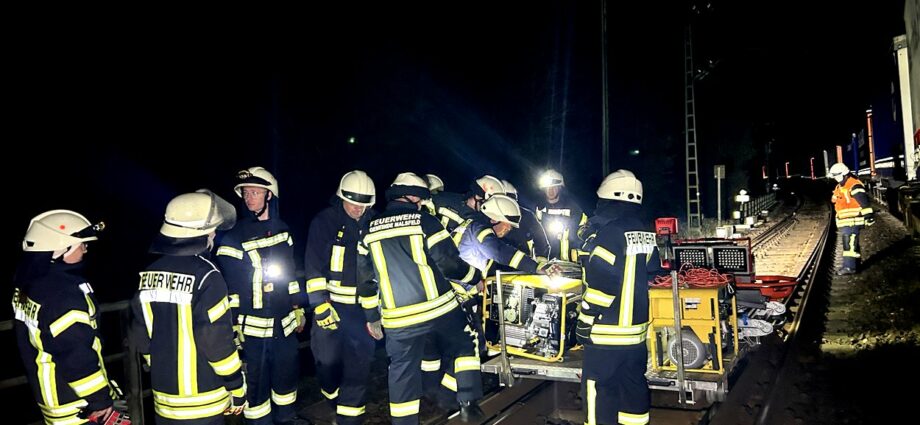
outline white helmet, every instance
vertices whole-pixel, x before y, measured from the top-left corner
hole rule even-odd
[[[505,190],[503,186],[502,181],[490,175],[485,175],[475,180],[476,185],[481,189],[483,199],[488,199],[494,195],[500,194],[504,194]]]
[[[216,230],[226,230],[232,228],[236,220],[236,210],[232,205],[220,197],[206,189],[201,189],[193,193],[182,194],[172,199],[167,205],[164,216],[164,221],[159,232],[165,236],[175,238],[189,238],[207,235]]]
[[[358,170],[347,172],[341,179],[336,194],[339,198],[350,203],[363,206],[372,206],[375,202],[376,189],[372,180],[364,171]]]
[[[510,223],[513,228],[518,228],[521,218],[521,211],[517,202],[512,198],[506,195],[496,194],[484,202],[481,207],[480,211],[494,221]]]
[[[542,174],[539,179],[539,188],[543,189],[551,187],[560,186],[564,186],[564,179],[561,173],[552,169],[548,169]]]
[[[597,191],[598,197],[602,199],[615,200],[640,204],[642,203],[643,189],[642,184],[631,171],[621,169],[609,174],[602,182]]]
[[[426,174],[426,178],[428,183],[428,187],[431,192],[436,193],[440,192],[444,190],[444,183],[442,179],[437,176],[433,174]]]
[[[240,181],[234,188],[234,190],[238,196],[242,197],[242,188],[247,186],[264,188],[272,192],[274,197],[279,197],[278,186],[277,181],[273,175],[263,167],[256,166],[243,170],[239,171],[237,176]]]
[[[832,178],[839,183],[843,181],[845,176],[850,173],[849,169],[845,164],[837,162],[831,166],[829,172],[828,177]]]
[[[504,194],[511,198],[517,200],[518,198],[518,193],[515,187],[507,180],[502,180],[502,184],[506,193]]]
[[[405,196],[416,196],[422,199],[426,199],[430,198],[430,193],[427,182],[416,174],[409,172],[405,172],[398,175],[386,192],[386,196],[388,200],[396,199]]]
[[[22,244],[23,251],[30,252],[55,252],[55,258],[72,246],[97,239],[96,233],[104,229],[104,223],[93,225],[82,215],[73,211],[59,209],[45,212],[35,217],[31,220]]]

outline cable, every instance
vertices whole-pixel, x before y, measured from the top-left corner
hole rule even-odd
[[[699,267],[695,267],[690,263],[684,263],[679,270],[677,274],[680,287],[685,288],[711,288],[725,286],[732,279],[731,275],[719,273],[717,269],[708,269]],[[665,276],[656,276],[650,287],[655,288],[670,288],[672,284],[672,280],[670,274]]]

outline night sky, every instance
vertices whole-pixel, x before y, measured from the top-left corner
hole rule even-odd
[[[149,260],[144,253],[170,197],[207,186],[234,202],[233,177],[238,169],[262,164],[280,179],[281,216],[292,226],[301,253],[309,218],[326,205],[342,174],[358,167],[371,173],[381,196],[398,171],[436,172],[450,191],[464,191],[471,179],[487,172],[512,181],[529,201],[535,198],[535,176],[549,164],[563,172],[568,186],[590,210],[601,176],[601,108],[600,3],[596,0],[562,2],[428,2],[421,6],[382,2],[275,12],[271,16],[197,19],[181,22],[169,17],[58,24],[44,21],[17,35],[6,52],[7,144],[26,154],[4,156],[15,177],[7,182],[11,227],[4,251],[17,254],[29,218],[50,208],[71,208],[110,225],[103,240],[90,246],[90,269],[102,300],[124,299],[135,288],[136,272]],[[644,181],[650,215],[684,215],[683,48],[685,24],[694,21],[695,63],[709,75],[699,80],[696,92],[702,180],[709,185],[713,163],[727,163],[733,190],[760,182],[746,179],[764,163],[764,146],[772,140],[773,164],[792,160],[795,173],[807,172],[807,158],[846,140],[864,126],[864,110],[874,102],[888,102],[894,69],[890,39],[904,32],[902,0],[845,5],[838,2],[718,1],[698,14],[688,13],[684,2],[610,2],[608,6],[611,169],[630,168]],[[715,195],[704,186],[706,213],[714,214]],[[16,254],[5,262],[9,282]]]

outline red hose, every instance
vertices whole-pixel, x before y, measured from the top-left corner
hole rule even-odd
[[[709,269],[697,267],[693,267],[690,263],[684,263],[678,272],[678,281],[681,288],[709,288],[726,286],[731,278],[730,274],[721,274],[715,269]],[[672,280],[670,274],[665,276],[658,276],[650,283],[650,287],[655,288],[670,288],[672,284]]]

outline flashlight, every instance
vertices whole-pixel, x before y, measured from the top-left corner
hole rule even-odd
[[[266,277],[271,278],[276,278],[281,276],[282,270],[281,266],[275,263],[271,263],[265,267],[265,271],[264,273]]]

